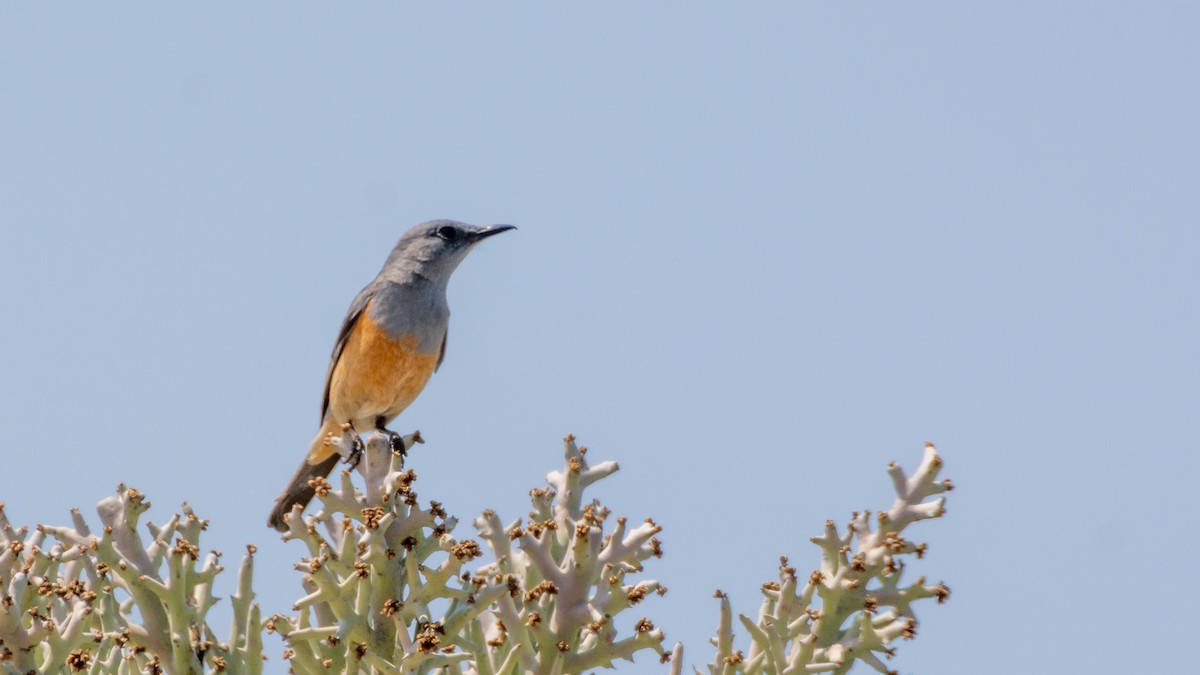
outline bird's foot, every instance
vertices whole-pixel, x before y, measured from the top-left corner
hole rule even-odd
[[[349,429],[352,437],[352,445],[349,454],[344,458],[343,462],[354,468],[360,462],[364,453],[365,446],[358,432],[351,425]]]
[[[387,435],[392,453],[400,455],[402,458],[406,457],[407,451],[404,442],[403,437],[399,434],[388,429],[380,429],[381,432]]]

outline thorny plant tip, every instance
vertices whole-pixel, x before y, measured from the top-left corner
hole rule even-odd
[[[583,494],[593,484],[619,470],[615,462],[590,463],[571,435],[564,439],[563,468],[546,476],[548,487],[531,490],[529,516],[506,522],[489,509],[473,521],[473,537],[455,538],[458,521],[433,500],[423,509],[413,488],[417,477],[384,434],[371,434],[356,470],[311,481],[318,499],[309,516],[296,509],[287,517],[285,539],[301,542],[306,552],[295,565],[304,592],[289,614],[263,618],[253,591],[255,546],[247,545],[231,597],[233,624],[219,635],[206,619],[216,601],[212,582],[223,569],[218,552],[201,553],[200,535],[208,526],[186,505],[164,525],[138,524],[150,505],[141,493],[124,485],[97,506],[102,528],[96,535],[76,509],[68,526],[11,527],[0,503],[0,673],[65,672],[112,673],[262,673],[265,664],[263,632],[281,637],[280,654],[295,673],[582,673],[652,653],[675,675],[684,671],[683,645],[665,648],[662,628],[629,609],[667,591],[657,580],[640,578],[647,560],[663,556],[659,526],[650,518],[635,526]],[[954,486],[937,478],[942,461],[928,443],[922,462],[911,477],[893,462],[888,468],[897,497],[887,511],[855,513],[843,532],[830,520],[813,542],[821,550],[818,568],[802,575],[786,556],[780,558],[778,579],[762,584],[763,602],[756,620],[733,612],[729,598],[718,589],[719,617],[709,674],[847,672],[857,661],[885,674],[897,639],[914,639],[918,625],[912,604],[929,597],[944,602],[950,591],[944,584],[901,583],[907,557],[921,558],[928,549],[900,535],[911,523],[944,515],[944,493]],[[403,437],[405,452],[424,440],[416,433]],[[736,646],[735,626],[749,637],[749,645]],[[627,614],[628,635],[616,628],[622,612]]]

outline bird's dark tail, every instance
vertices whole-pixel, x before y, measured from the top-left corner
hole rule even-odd
[[[292,510],[295,505],[300,505],[302,511],[315,496],[315,490],[308,482],[314,479],[326,477],[341,457],[326,441],[329,431],[323,425],[313,442],[312,447],[295,474],[276,501],[268,521],[269,526],[281,532],[288,532],[288,526],[284,519]]]

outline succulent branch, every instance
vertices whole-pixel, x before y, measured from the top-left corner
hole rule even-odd
[[[234,619],[227,642],[220,642],[205,620],[216,599],[212,592],[212,580],[222,569],[217,551],[200,556],[199,539],[208,522],[198,519],[187,504],[163,526],[147,523],[148,539],[139,533],[138,522],[150,505],[137,490],[123,486],[97,506],[103,530],[95,536],[78,510],[72,510],[72,525],[63,527],[13,528],[0,510],[0,670],[13,673],[44,672],[143,673],[256,672],[261,671],[262,627],[252,590],[252,547],[244,557],[239,574]]]
[[[403,454],[392,452],[386,436],[370,434],[360,466],[363,488],[358,488],[347,470],[334,483],[317,481],[318,509],[308,517],[289,516],[287,539],[303,540],[309,555],[298,564],[308,594],[295,604],[296,616],[273,616],[269,625],[288,642],[288,655],[296,672],[427,671],[438,668],[475,673],[570,673],[613,664],[648,649],[663,658],[663,633],[645,619],[635,625],[632,634],[621,639],[613,623],[616,614],[665,589],[650,579],[634,583],[626,579],[640,572],[644,560],[661,554],[654,536],[660,529],[650,521],[628,531],[622,517],[610,535],[603,531],[609,512],[596,502],[584,503],[583,490],[618,469],[614,462],[590,466],[572,438],[565,439],[565,468],[548,475],[549,488],[531,490],[532,511],[527,522],[517,518],[506,526],[492,510],[474,520],[478,537],[493,553],[494,561],[468,569],[484,553],[477,539],[455,539],[456,521],[435,501],[422,508],[412,488],[416,475],[403,467]],[[406,450],[421,439],[415,434],[403,438]],[[334,445],[350,444],[349,438],[332,438]]]
[[[907,556],[923,557],[927,545],[912,543],[900,535],[909,524],[944,515],[944,497],[931,498],[954,488],[950,480],[936,480],[943,463],[932,444],[926,444],[923,460],[911,478],[894,462],[888,468],[897,497],[890,509],[876,514],[876,528],[872,530],[871,512],[855,512],[843,534],[831,520],[826,522],[823,534],[810,540],[820,548],[821,566],[801,580],[787,558],[781,557],[778,580],[763,584],[764,599],[757,620],[738,614],[739,624],[752,639],[748,653],[735,649],[731,606],[724,593],[716,592],[721,601],[719,628],[713,640],[717,654],[708,669],[711,674],[754,673],[847,673],[857,660],[882,673],[890,672],[882,659],[892,658],[894,640],[915,638],[917,620],[912,605],[919,600],[935,597],[940,604],[950,596],[946,584],[929,585],[923,576],[908,584],[901,583]]]
[[[12,527],[0,506],[0,672],[177,673],[262,673],[264,630],[282,637],[285,658],[295,673],[464,673],[487,675],[582,673],[648,655],[668,663],[671,675],[683,672],[683,646],[664,647],[664,632],[633,608],[667,588],[643,575],[645,562],[662,555],[658,526],[651,519],[635,524],[584,496],[586,489],[619,470],[615,462],[588,463],[586,449],[565,438],[562,469],[547,475],[547,487],[531,490],[528,516],[506,520],[488,509],[473,521],[475,534],[456,538],[457,522],[435,500],[422,505],[413,489],[416,477],[383,434],[370,434],[357,469],[311,482],[318,496],[311,515],[292,512],[284,539],[302,542],[305,552],[297,565],[304,592],[289,615],[275,614],[264,622],[253,591],[254,546],[242,557],[231,602],[231,627],[219,633],[208,624],[216,577],[222,572],[219,552],[200,553],[200,538],[207,525],[186,505],[163,525],[142,521],[150,505],[138,491],[123,486],[97,506],[102,527],[95,534],[77,509],[69,526]],[[719,592],[720,616],[710,673],[846,673],[857,661],[884,673],[896,639],[912,639],[917,626],[913,605],[926,598],[947,599],[946,585],[902,581],[906,560],[927,550],[901,535],[911,523],[941,516],[950,481],[936,479],[942,463],[930,445],[922,462],[912,477],[894,464],[888,468],[897,497],[887,511],[855,513],[843,532],[830,521],[815,542],[822,561],[805,579],[782,557],[777,580],[763,585],[764,600],[756,620],[733,612],[729,599]],[[329,440],[347,453],[353,440],[345,435]],[[750,636],[747,650],[737,649],[735,629]],[[422,440],[417,433],[402,438],[406,452]]]

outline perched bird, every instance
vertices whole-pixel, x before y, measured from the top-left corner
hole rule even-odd
[[[357,433],[373,429],[388,434],[394,448],[403,452],[403,442],[385,426],[414,401],[444,359],[449,313],[445,294],[450,276],[469,251],[483,239],[514,228],[510,225],[474,226],[450,220],[435,220],[416,226],[401,237],[374,280],[361,290],[351,303],[332,352],[323,397],[321,426],[296,474],[278,498],[267,523],[276,530],[287,531],[285,516],[303,509],[316,494],[309,480],[326,477],[341,455],[328,441],[348,428],[354,437],[354,450],[346,460],[355,463],[363,448]]]

